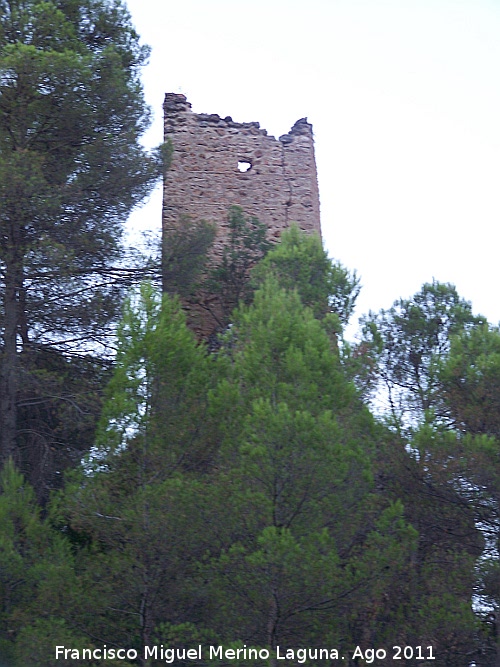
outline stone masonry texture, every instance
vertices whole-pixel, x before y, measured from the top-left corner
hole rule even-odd
[[[232,205],[239,205],[247,215],[256,217],[267,227],[269,240],[276,241],[284,229],[294,222],[304,231],[321,233],[318,188],[312,127],[305,118],[297,121],[289,132],[277,139],[271,136],[255,122],[237,123],[229,116],[222,118],[216,114],[194,114],[185,96],[167,92],[164,103],[164,123],[165,141],[170,140],[173,147],[172,163],[164,181],[163,216],[163,232],[178,228],[187,217],[193,220],[205,220],[216,224],[217,235],[213,250],[214,257],[220,256],[227,233],[228,212]]]

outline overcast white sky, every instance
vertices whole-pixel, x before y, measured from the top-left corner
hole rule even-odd
[[[240,122],[257,121],[275,137],[287,132],[296,120],[306,115],[314,128],[320,192],[323,238],[330,255],[360,274],[363,286],[357,314],[390,306],[396,298],[410,296],[432,278],[456,284],[460,294],[495,325],[500,319],[499,279],[500,203],[500,2],[491,0],[251,0],[128,0],[127,4],[143,41],[152,47],[152,56],[143,76],[147,101],[155,111],[155,122],[145,141],[152,146],[162,142],[162,103],[165,92],[184,92],[196,113],[217,113]],[[160,228],[161,198],[158,191],[144,208],[132,215],[132,228]]]

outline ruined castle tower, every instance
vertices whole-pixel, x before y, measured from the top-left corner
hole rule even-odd
[[[255,122],[235,123],[230,116],[222,118],[215,114],[195,114],[183,94],[166,93],[164,104],[164,123],[165,141],[170,140],[173,147],[172,164],[165,177],[163,207],[163,227],[165,232],[179,227],[187,216],[194,220],[204,220],[216,223],[217,235],[213,251],[215,257],[221,254],[227,232],[228,211],[232,205],[239,205],[248,216],[256,217],[267,227],[269,240],[277,240],[284,229],[294,222],[304,231],[321,233],[318,189],[312,128],[305,118],[298,120],[289,132],[277,139],[271,136]]]
[[[256,217],[268,227],[270,239],[276,239],[291,222],[296,222],[302,230],[320,232],[319,198],[312,128],[305,118],[297,121],[289,133],[276,140],[255,122],[236,123],[230,117],[222,118],[215,114],[194,114],[184,95],[167,93],[164,102],[164,120],[165,140],[170,139],[174,149],[172,164],[165,180],[163,211],[163,223],[167,228],[176,225],[184,213],[193,218],[216,222],[223,238],[229,206],[240,205],[247,214]]]

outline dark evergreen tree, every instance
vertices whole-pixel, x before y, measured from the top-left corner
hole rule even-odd
[[[238,641],[268,648],[272,653],[277,646],[338,646],[347,656],[358,643],[368,647],[381,638],[382,602],[410,556],[415,534],[402,518],[403,508],[399,502],[391,503],[374,492],[375,439],[381,434],[365,408],[358,402],[355,389],[343,376],[337,351],[329,335],[328,324],[315,318],[311,309],[303,307],[296,290],[286,291],[271,276],[259,289],[251,306],[238,309],[219,356],[220,364],[227,364],[227,374],[212,397],[213,410],[220,414],[223,442],[204,510],[205,521],[214,527],[210,560],[204,569],[217,610],[212,613],[211,627],[228,642]]]
[[[150,285],[143,285],[140,294],[126,302],[123,320],[118,332],[119,347],[114,374],[108,387],[96,444],[84,468],[73,473],[73,479],[60,499],[60,523],[69,525],[73,535],[88,539],[88,546],[79,551],[78,569],[89,593],[80,602],[79,624],[90,637],[99,636],[106,642],[135,648],[143,656],[143,646],[167,640],[177,626],[200,624],[205,612],[202,587],[198,578],[199,564],[211,538],[196,504],[202,499],[202,480],[214,457],[214,428],[208,409],[208,392],[213,381],[213,361],[186,326],[184,315],[177,300],[165,296],[162,304]],[[139,665],[152,664],[141,658]]]
[[[441,456],[455,487],[474,512],[485,539],[484,551],[478,566],[477,594],[479,599],[478,612],[487,629],[486,652],[487,665],[500,666],[500,562],[499,558],[500,540],[500,329],[483,323],[452,338],[449,356],[441,360],[439,374],[444,400],[448,409],[452,427],[452,433],[441,433],[436,429],[433,435],[436,442],[436,450]]]
[[[138,142],[149,122],[149,112],[144,102],[138,74],[148,55],[131,24],[130,17],[123,5],[112,0],[1,0],[0,5],[0,261],[1,292],[0,459],[12,456],[24,467],[23,444],[18,438],[18,400],[23,366],[20,351],[27,355],[47,345],[60,350],[93,348],[116,311],[116,298],[106,270],[120,258],[120,238],[124,220],[134,205],[142,200],[161,173],[164,151],[148,155]]]
[[[446,410],[442,403],[437,375],[438,362],[449,350],[451,336],[483,320],[473,315],[471,305],[459,296],[454,286],[435,281],[426,284],[412,298],[399,300],[387,311],[382,310],[379,314],[371,313],[362,320],[364,336],[363,346],[375,357],[379,381],[378,388],[387,400],[387,414],[393,427],[400,432],[423,421],[426,411],[433,410],[437,416],[446,419]]]

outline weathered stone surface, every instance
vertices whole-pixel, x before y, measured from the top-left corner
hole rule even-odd
[[[303,231],[321,233],[318,189],[312,128],[305,118],[298,120],[289,133],[277,139],[271,136],[257,122],[235,123],[229,115],[223,118],[216,114],[194,114],[185,96],[167,92],[164,103],[164,122],[165,140],[170,140],[173,146],[172,166],[165,177],[163,207],[163,227],[165,232],[178,226],[186,216],[196,220],[205,220],[216,223],[218,232],[213,252],[215,258],[221,255],[227,233],[227,217],[230,206],[239,204],[247,215],[256,217],[267,226],[269,240],[277,240],[281,232],[295,221]]]

